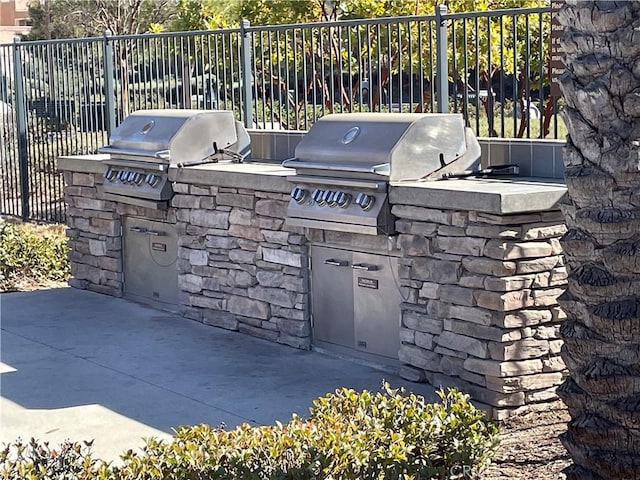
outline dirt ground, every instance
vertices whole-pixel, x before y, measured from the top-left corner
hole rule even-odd
[[[508,420],[501,426],[501,442],[489,468],[485,472],[482,480],[562,480],[566,477],[560,472],[572,462],[567,452],[557,437],[566,430],[566,425],[569,420],[569,415],[566,409],[555,409],[550,411],[526,413]]]

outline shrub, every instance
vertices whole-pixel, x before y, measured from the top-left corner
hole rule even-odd
[[[323,473],[332,478],[353,479],[450,478],[458,472],[479,472],[488,462],[497,444],[497,428],[485,419],[485,415],[470,403],[469,396],[452,389],[437,392],[442,402],[432,404],[426,403],[423,397],[414,394],[406,395],[385,385],[383,392],[373,394],[367,391],[360,393],[347,389],[339,390],[315,401],[309,422],[317,423],[322,432],[316,440],[322,456]]]
[[[27,443],[19,440],[5,447],[0,453],[0,477],[4,480],[86,480],[99,479],[99,471],[106,472],[106,465],[99,465],[98,461],[92,458],[90,450],[91,443],[81,445],[77,443],[65,442],[56,449],[51,449],[47,443],[41,443],[33,439]]]
[[[21,453],[19,462],[6,460],[8,449],[0,460],[0,478],[38,480],[65,480],[73,478],[84,480],[336,480],[467,479],[478,478],[497,446],[497,428],[469,402],[469,397],[454,390],[439,391],[440,403],[428,404],[423,397],[391,389],[386,385],[381,393],[359,392],[345,388],[315,400],[309,419],[303,420],[296,415],[286,424],[277,423],[273,426],[252,427],[246,424],[229,431],[205,425],[178,428],[171,442],[150,439],[139,454],[129,450],[122,455],[122,464],[114,467],[95,460],[77,444],[66,444],[56,456],[49,450],[32,444],[29,455]]]
[[[124,466],[114,469],[114,480],[211,480],[215,479],[280,480],[332,479],[337,480],[373,480],[409,478],[438,479],[473,478],[486,466],[497,444],[497,428],[485,418],[484,414],[471,404],[468,396],[454,390],[440,391],[441,403],[427,404],[423,397],[391,389],[386,385],[381,393],[343,389],[315,400],[309,417],[305,422],[295,415],[288,424],[253,428],[246,424],[228,432],[205,425],[180,428],[171,444],[152,440],[140,455],[128,451],[124,457]]]
[[[16,224],[5,221],[0,221],[0,290],[10,290],[15,288],[18,283],[26,280],[33,282],[66,280],[69,275],[70,269],[67,257],[67,247],[64,226],[53,225]]]

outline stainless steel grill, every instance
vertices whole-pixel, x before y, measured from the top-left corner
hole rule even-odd
[[[317,121],[297,146],[294,158],[283,162],[284,166],[296,168],[296,174],[289,179],[294,183],[287,211],[288,225],[357,233],[390,235],[394,233],[394,220],[388,200],[388,182],[425,180],[443,177],[448,173],[479,168],[481,151],[472,129],[465,128],[462,116],[458,114],[404,114],[354,113],[328,115]]]
[[[169,110],[140,110],[129,115],[111,135],[110,144],[99,149],[100,153],[109,153],[110,159],[104,162],[105,166],[103,187],[106,198],[126,203],[155,208],[165,208],[173,194],[172,186],[168,179],[168,170],[171,165],[181,167],[220,161],[241,162],[250,156],[250,139],[242,124],[235,120],[232,111]]]
[[[388,197],[389,183],[442,178],[449,173],[476,169],[480,162],[480,148],[471,130],[465,128],[461,114],[385,114],[363,113],[328,115],[317,121],[296,147],[295,158],[284,161],[284,165],[295,168],[296,174],[289,178],[293,183],[286,220],[289,225],[352,233],[389,236],[395,233],[395,223]],[[400,340],[400,306],[402,299],[397,283],[398,252],[386,238],[364,243],[353,237],[348,245],[333,242],[342,235],[318,236],[311,246],[311,303],[314,345],[386,363],[397,363]]]

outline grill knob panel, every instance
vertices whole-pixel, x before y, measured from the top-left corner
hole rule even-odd
[[[300,204],[304,203],[307,198],[309,193],[306,189],[299,187],[295,187],[291,193],[291,197],[299,204]]]
[[[355,203],[361,207],[365,211],[370,210],[373,206],[375,202],[375,197],[364,193],[359,193],[355,199]]]

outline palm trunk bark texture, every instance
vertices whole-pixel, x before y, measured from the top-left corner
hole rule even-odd
[[[564,157],[568,199],[563,208],[568,230],[562,241],[570,274],[567,292],[559,299],[568,317],[561,330],[564,341],[563,357],[571,375],[557,391],[569,408],[571,420],[562,441],[573,458],[573,465],[566,470],[567,479],[640,479],[640,1],[588,1],[566,0],[558,15],[564,31],[561,43],[565,54],[566,71],[559,80],[566,103],[564,117],[569,131]]]

